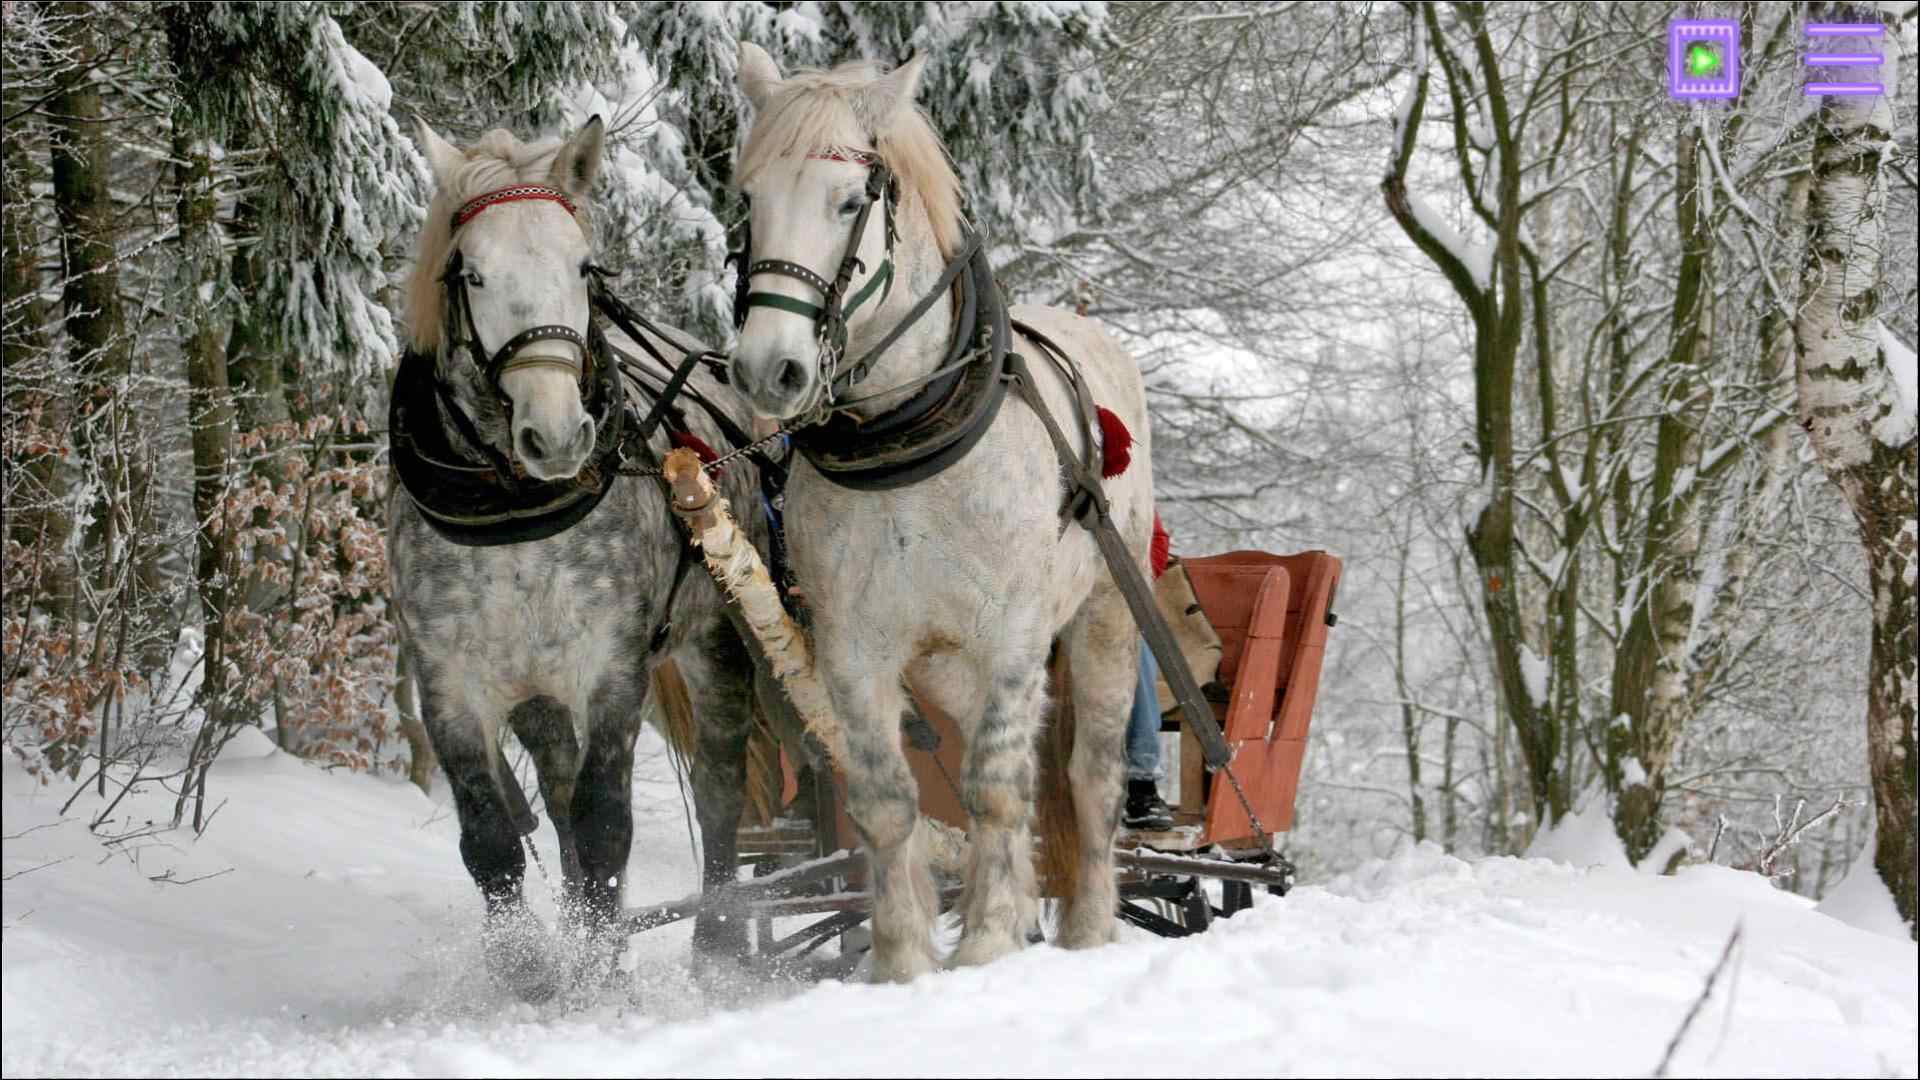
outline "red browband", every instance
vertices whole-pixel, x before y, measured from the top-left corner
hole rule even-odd
[[[880,161],[880,157],[876,152],[840,147],[833,147],[825,150],[812,152],[806,156],[811,159],[838,161],[866,166],[870,166]]]
[[[569,197],[559,189],[543,185],[515,185],[488,192],[471,199],[457,210],[453,217],[453,227],[458,229],[482,211],[492,206],[511,201],[540,200],[557,202],[571,214],[575,213],[575,206]]]

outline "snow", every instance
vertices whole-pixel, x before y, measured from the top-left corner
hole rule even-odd
[[[357,107],[370,112],[379,113],[388,111],[392,101],[392,89],[389,81],[379,67],[340,36],[337,41],[332,42],[337,60],[342,68],[339,81]],[[339,33],[337,24],[328,27],[335,35]]]
[[[1916,366],[1916,354],[1896,337],[1883,323],[1879,328],[1880,341],[1893,389],[1893,410],[1876,425],[1875,433],[1886,445],[1901,446],[1913,438],[1920,419],[1920,372]]]
[[[1691,848],[1691,837],[1681,829],[1669,827],[1638,865],[1638,871],[1644,875],[1662,873],[1675,856],[1689,852]]]
[[[1484,290],[1489,287],[1491,276],[1491,246],[1486,244],[1469,243],[1442,217],[1430,207],[1417,194],[1409,191],[1406,199],[1412,215],[1422,228],[1434,237],[1450,254],[1464,265],[1478,288]]]
[[[1873,866],[1877,829],[1871,817],[1866,837],[1846,877],[1822,899],[1816,910],[1860,930],[1905,942],[1911,941],[1911,931],[1899,913],[1891,894]]]
[[[1526,690],[1532,703],[1536,705],[1544,704],[1548,700],[1549,664],[1528,645],[1522,642],[1519,647],[1519,662]]]
[[[1636,756],[1629,755],[1622,761],[1622,775],[1621,780],[1623,786],[1643,785],[1647,782],[1648,776],[1644,768]]]
[[[1580,868],[1594,867],[1625,870],[1629,865],[1625,852],[1608,813],[1606,800],[1598,797],[1589,800],[1585,808],[1571,812],[1536,834],[1526,851],[1526,858],[1546,859]]]
[[[1120,944],[1077,954],[1040,946],[983,968],[933,974],[907,986],[802,985],[690,973],[684,923],[634,938],[630,982],[536,1009],[490,989],[469,935],[480,906],[458,858],[450,810],[399,781],[327,772],[257,743],[212,771],[212,798],[228,802],[205,836],[167,832],[105,852],[85,825],[103,806],[90,792],[62,819],[65,782],[42,788],[12,760],[0,767],[6,826],[0,1061],[6,1075],[1021,1075],[1645,1075],[1653,1070],[1736,924],[1746,942],[1676,1054],[1674,1075],[1914,1075],[1920,1064],[1915,949],[1845,925],[1751,873],[1692,866],[1673,876],[1642,876],[1603,854],[1604,811],[1571,817],[1527,859],[1458,860],[1428,842],[1281,898],[1259,895],[1254,908],[1196,937],[1172,942],[1127,929]],[[650,732],[641,747],[630,903],[677,896],[696,878],[676,792]],[[150,785],[114,810],[114,831],[169,812],[172,797]],[[549,891],[535,876],[529,895],[550,914]],[[176,881],[232,870],[188,885],[149,880],[171,870]]]

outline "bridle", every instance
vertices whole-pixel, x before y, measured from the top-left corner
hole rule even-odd
[[[587,334],[561,324],[538,325],[517,333],[488,356],[481,341],[468,292],[462,252],[455,244],[439,279],[446,293],[443,323],[449,335],[445,349],[465,348],[511,426],[513,403],[500,381],[510,371],[541,367],[559,368],[576,377],[583,404],[596,423],[596,459],[616,447],[623,433],[624,403],[617,365],[590,314]],[[473,450],[490,462],[499,483],[511,487],[525,482],[519,463],[484,437],[456,399],[437,362],[432,383],[443,413]],[[516,184],[486,192],[465,202],[453,214],[450,223],[454,233],[488,208],[513,201],[552,201],[574,215],[577,211],[570,196],[548,185]],[[578,359],[553,350],[516,356],[529,343],[547,340],[563,341],[576,346]],[[570,484],[604,491],[607,479],[598,468],[587,467]],[[605,273],[589,263],[582,271],[588,277]],[[590,298],[597,285],[597,279],[589,284]]]
[[[566,371],[578,380],[584,397],[590,385],[590,366],[595,360],[585,335],[565,325],[539,325],[519,332],[488,356],[480,339],[468,294],[462,250],[455,244],[440,279],[447,292],[448,325],[465,335],[451,344],[456,347],[465,344],[473,363],[509,416],[513,406],[500,381],[510,371],[550,366]],[[455,232],[489,207],[515,201],[553,201],[575,215],[576,208],[568,195],[556,188],[543,185],[520,184],[497,189],[470,199],[453,214],[451,225]],[[515,355],[529,343],[556,339],[576,346],[578,359],[557,351]]]
[[[895,213],[898,202],[897,184],[890,169],[877,153],[849,148],[832,148],[807,154],[808,159],[839,161],[866,166],[868,173],[865,189],[866,199],[852,225],[846,253],[831,281],[806,266],[783,259],[751,260],[751,225],[743,226],[743,245],[727,260],[738,265],[735,310],[735,328],[743,327],[752,306],[772,307],[812,319],[819,348],[821,373],[829,404],[865,374],[865,366],[857,365],[843,372],[838,369],[848,342],[847,321],[878,292],[882,303],[890,293],[894,276],[893,255],[897,235]],[[883,205],[886,255],[876,271],[850,300],[843,302],[854,272],[866,270],[858,254],[874,204]],[[807,284],[823,295],[819,305],[771,292],[749,291],[750,278],[763,273],[787,276]]]

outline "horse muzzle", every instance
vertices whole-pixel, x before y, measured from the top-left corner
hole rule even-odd
[[[737,353],[731,365],[730,376],[735,387],[758,414],[783,420],[798,415],[811,406],[818,393],[819,382],[814,361],[793,355],[788,350],[778,350],[766,358],[757,358]]]

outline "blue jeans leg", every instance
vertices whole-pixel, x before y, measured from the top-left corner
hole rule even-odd
[[[1155,683],[1158,673],[1157,663],[1143,638],[1140,642],[1139,676],[1126,738],[1126,772],[1128,780],[1162,780],[1164,773],[1161,757],[1160,732],[1161,720]]]

